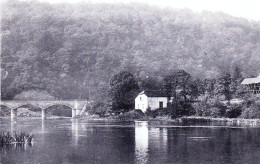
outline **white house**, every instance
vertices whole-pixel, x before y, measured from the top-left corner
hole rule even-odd
[[[142,92],[138,94],[138,95],[135,99],[135,109],[139,109],[143,111],[141,112],[146,112],[149,107],[152,111],[153,110],[161,108],[166,108],[167,106],[167,97],[164,92],[160,91],[142,91]]]
[[[247,78],[243,80],[241,84],[244,85],[246,85],[248,89],[248,91],[253,93],[256,94],[260,94],[260,74],[258,77],[252,78]]]

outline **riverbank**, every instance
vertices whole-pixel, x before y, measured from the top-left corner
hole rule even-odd
[[[191,125],[193,122],[196,123],[200,122],[203,123],[207,122],[209,123],[213,122],[226,123],[230,125],[238,126],[243,125],[247,125],[251,126],[260,125],[260,119],[253,119],[235,118],[217,118],[205,117],[191,116],[187,116],[179,118],[172,119],[168,116],[163,116],[154,118],[147,116],[145,116],[141,118],[133,119],[135,118],[130,118],[126,119],[125,117],[117,117],[113,116],[113,117],[100,118],[94,117],[94,118],[91,116],[87,117],[83,116],[85,117],[80,117],[79,119],[87,120],[100,121],[162,121],[171,122],[182,123],[189,122]],[[120,119],[120,118],[124,118],[125,119]]]
[[[186,116],[179,118],[172,119],[168,116],[163,116],[154,118],[147,116],[146,116],[139,118],[133,118],[119,117],[119,115],[115,116],[105,117],[100,117],[96,115],[89,115],[87,116],[79,117],[75,118],[60,116],[50,116],[45,119],[47,119],[51,120],[56,119],[73,119],[95,121],[107,121],[116,122],[121,121],[119,122],[138,121],[161,121],[172,122],[183,123],[188,122],[192,124],[192,122],[196,123],[199,122],[203,123],[208,122],[208,123],[213,122],[221,122],[230,124],[235,125],[260,125],[260,119],[254,119],[234,118],[216,118],[196,116]],[[17,119],[41,119],[41,117],[34,117],[30,116],[32,117],[17,117]],[[11,116],[7,116],[3,117],[0,117],[0,119],[9,119],[10,117]]]
[[[177,122],[185,122],[189,121],[190,122],[194,121],[199,122],[220,122],[236,125],[260,125],[260,119],[252,119],[236,118],[217,118],[205,117],[189,116],[188,117],[184,117],[176,119],[177,120],[179,121]]]

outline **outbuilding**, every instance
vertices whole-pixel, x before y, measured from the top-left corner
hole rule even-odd
[[[135,109],[139,109],[143,112],[146,112],[148,108],[151,110],[166,108],[167,106],[168,99],[166,95],[163,91],[157,91],[152,90],[148,91],[143,91],[139,93],[135,99]]]
[[[244,85],[246,85],[248,89],[249,92],[256,94],[260,94],[260,74],[258,77],[254,78],[247,78],[243,80],[241,84]]]

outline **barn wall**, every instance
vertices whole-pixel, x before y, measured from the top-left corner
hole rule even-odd
[[[148,105],[151,109],[152,110],[158,109],[159,107],[159,102],[163,102],[163,108],[166,108],[167,106],[167,98],[165,97],[148,97]]]
[[[143,111],[141,112],[146,112],[146,111],[148,107],[148,97],[144,94],[140,95],[138,95],[135,99],[135,109],[139,109]]]

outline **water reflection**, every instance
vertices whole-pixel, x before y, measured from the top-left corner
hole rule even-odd
[[[16,130],[17,128],[17,121],[16,120],[12,120],[10,122],[11,124],[10,131],[12,135]]]
[[[136,163],[144,164],[148,162],[148,145],[149,137],[148,126],[148,122],[146,121],[140,121],[142,122],[136,121],[135,124],[135,149]]]
[[[42,134],[46,132],[45,129],[45,120],[42,120],[41,123],[41,132]]]
[[[79,125],[78,121],[80,120],[77,119],[73,119],[72,122],[72,127],[71,125],[72,131],[72,139],[73,145],[78,146],[79,138]]]
[[[19,119],[15,122],[10,123],[10,119],[1,121],[0,130],[9,131],[22,131],[35,134],[34,145],[7,145],[0,149],[0,163],[48,163],[52,164],[61,163],[143,163],[231,163],[259,163],[260,159],[260,128],[256,127],[252,128],[240,127],[230,127],[227,123],[216,123],[209,127],[208,123],[189,126],[180,126],[174,123],[148,122],[143,121],[126,123],[116,122],[91,122],[78,119],[70,120],[66,119],[62,120],[46,120],[42,121],[38,119],[30,120],[23,120]],[[223,124],[223,128],[219,125]]]
[[[31,143],[17,143],[13,144],[0,144],[0,148],[1,152],[6,152],[13,151],[20,152],[28,150],[28,148],[32,147],[34,145]]]

